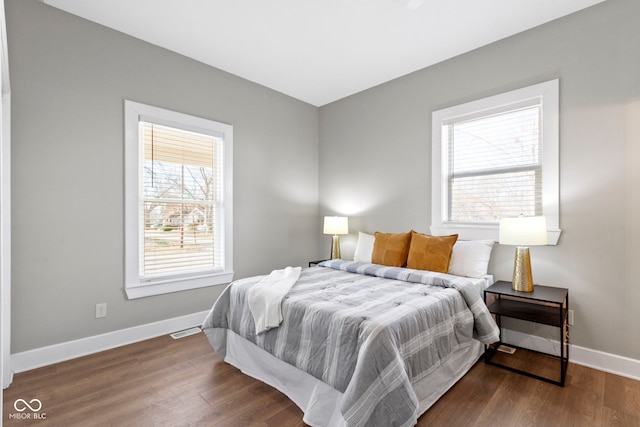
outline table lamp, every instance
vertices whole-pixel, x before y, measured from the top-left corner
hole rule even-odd
[[[513,245],[517,246],[515,255],[513,276],[512,283],[512,289],[517,291],[528,292],[533,292],[533,283],[530,259],[529,246],[542,245],[547,245],[546,221],[544,216],[536,216],[530,217],[520,216],[513,218],[501,218],[499,229],[499,243],[506,245]]]
[[[325,216],[324,221],[323,234],[332,234],[333,236],[332,240],[331,255],[331,259],[337,259],[341,258],[339,236],[341,234],[348,234],[348,217],[329,216]]]

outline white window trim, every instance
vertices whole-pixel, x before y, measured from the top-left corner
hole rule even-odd
[[[3,397],[3,389],[8,387],[13,382],[13,372],[11,368],[11,235],[11,90],[10,85],[5,12],[4,1],[0,0],[0,361],[0,398]],[[0,417],[3,413],[0,409]]]
[[[233,188],[232,184],[233,170],[233,126],[131,101],[125,99],[125,237],[125,267],[124,288],[128,299],[132,299],[228,283],[233,279]],[[224,204],[225,252],[224,256],[225,266],[223,270],[187,278],[178,277],[149,283],[141,282],[139,276],[139,250],[138,246],[139,224],[139,194],[141,190],[139,182],[139,162],[138,123],[143,117],[165,125],[180,128],[186,127],[222,133],[224,137],[224,184],[225,200]]]
[[[432,112],[432,194],[431,231],[432,235],[441,235],[458,234],[460,239],[468,240],[483,239],[498,240],[498,225],[471,225],[449,224],[445,223],[448,195],[446,170],[442,167],[445,142],[442,133],[442,125],[447,122],[489,114],[494,110],[500,110],[512,105],[516,106],[535,98],[542,100],[543,163],[542,170],[543,213],[546,217],[548,245],[557,245],[561,232],[559,225],[559,80],[556,79],[520,89]]]

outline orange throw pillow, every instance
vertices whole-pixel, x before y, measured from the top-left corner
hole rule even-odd
[[[431,236],[413,232],[411,240],[407,263],[407,268],[422,270],[426,270],[443,273],[447,274],[454,244],[457,242],[458,234],[447,236]]]
[[[402,267],[406,265],[411,239],[411,232],[395,234],[375,232],[375,237],[372,255],[372,263],[395,267]]]

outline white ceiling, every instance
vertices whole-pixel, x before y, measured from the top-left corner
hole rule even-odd
[[[179,0],[41,0],[47,4],[181,54],[273,89],[316,106],[323,105],[517,33],[598,3],[605,0]]]

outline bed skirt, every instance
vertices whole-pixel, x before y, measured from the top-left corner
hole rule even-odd
[[[228,329],[227,332],[226,355],[224,360],[244,373],[276,388],[292,400],[304,413],[303,422],[314,427],[341,427],[346,425],[340,410],[343,394],[307,373],[279,359]],[[412,385],[420,402],[419,415],[423,414],[430,407],[469,370],[482,355],[484,351],[483,344],[473,339],[468,345],[451,354],[428,376]],[[210,329],[206,331],[211,342],[213,335],[225,333],[220,329]]]

